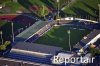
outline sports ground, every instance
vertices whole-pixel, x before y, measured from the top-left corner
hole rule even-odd
[[[78,26],[57,26],[55,27],[54,27],[46,33],[35,42],[35,43],[40,44],[44,44],[48,45],[61,47],[65,50],[69,50],[69,37],[68,30],[70,30],[70,36],[71,38],[70,39],[71,47],[81,40],[82,38],[88,34],[89,34],[90,30],[82,28]]]

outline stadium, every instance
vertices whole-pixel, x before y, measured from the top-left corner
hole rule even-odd
[[[46,26],[47,28],[45,28],[44,29],[42,28],[42,31],[39,32],[35,34],[37,34],[40,35],[39,38],[34,40],[35,36],[32,37],[27,40],[27,42],[33,42],[33,43],[37,43],[37,44],[45,44],[45,45],[58,46],[58,47],[62,47],[64,50],[69,50],[68,46],[69,47],[69,39],[70,39],[71,45],[73,47],[73,45],[77,44],[83,37],[90,33],[91,29],[88,28],[86,28],[86,26],[83,26],[83,25],[79,25],[79,23],[78,24],[75,24],[70,22],[70,24],[69,23],[64,23],[64,24],[63,23],[59,25],[54,25],[54,26],[52,26],[51,28],[49,26]],[[71,34],[70,34],[70,37],[69,37],[68,31],[70,31]],[[47,28],[49,28],[48,30]],[[46,31],[44,31],[46,29]],[[43,33],[42,32],[43,31]],[[39,33],[41,33],[39,34]],[[78,26],[79,25],[79,26]],[[71,37],[71,38],[70,38]]]
[[[59,66],[59,64],[55,63],[51,60],[53,60],[53,56],[57,56],[62,57],[62,56],[66,58],[67,57],[71,58],[72,57],[81,57],[79,56],[88,57],[92,57],[92,55],[96,57],[98,57],[94,55],[99,54],[100,46],[100,16],[99,9],[100,7],[98,7],[100,2],[99,0],[96,0],[95,2],[91,0],[90,1],[86,0],[33,0],[10,0],[12,1],[8,1],[5,3],[4,4],[2,0],[3,5],[0,6],[0,37],[1,35],[0,41],[1,45],[0,46],[0,55],[4,58],[0,58],[1,63],[0,61],[1,66],[3,64],[4,66],[4,60],[8,62],[7,65],[9,65],[9,63],[14,64],[14,63],[19,65],[20,64],[24,66],[24,64],[28,64],[28,62],[30,62],[29,65],[34,65],[43,66],[41,65],[48,66],[54,66],[57,64],[57,66]],[[79,66],[83,65],[84,66],[84,64],[76,63],[72,63],[74,64],[67,64],[67,66],[73,65],[75,66]],[[96,62],[94,62],[97,64],[100,64]],[[61,66],[66,66],[62,64]],[[15,65],[11,65],[9,66],[13,66]],[[15,7],[13,6],[14,4],[15,6]],[[13,61],[13,63],[10,62]],[[10,42],[5,42],[8,41]],[[92,49],[90,48],[93,47]],[[11,60],[6,60],[9,59]]]

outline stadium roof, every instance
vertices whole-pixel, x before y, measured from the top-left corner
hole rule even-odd
[[[28,54],[32,54],[33,55],[35,53],[41,54],[45,55],[49,55],[47,54],[52,55],[57,53],[55,52],[62,50],[62,48],[58,47],[45,45],[39,44],[30,43],[24,42],[18,42],[18,44],[17,42],[15,46],[13,46],[13,49],[12,47],[11,52],[16,52],[17,49],[17,53],[21,53],[19,52],[26,54],[27,53]],[[43,53],[44,53],[45,54],[43,54]]]
[[[81,41],[85,43],[87,43],[95,37],[100,33],[100,30],[93,30],[89,35],[88,34],[86,39],[82,39]]]
[[[81,48],[87,44],[89,42],[95,37],[99,34],[100,34],[100,30],[94,30],[84,38],[73,47],[76,48]]]
[[[33,34],[34,36],[34,32],[35,33],[39,30],[44,26],[49,23],[47,22],[43,21],[45,22],[39,21],[38,22],[34,22],[36,23],[34,24],[19,34],[15,37],[15,41],[17,42],[21,41],[25,41],[31,37]]]

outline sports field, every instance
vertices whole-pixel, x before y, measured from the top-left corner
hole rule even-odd
[[[45,44],[48,45],[61,47],[65,50],[69,50],[69,38],[68,30],[70,29],[71,34],[70,32],[71,41],[70,42],[71,42],[71,46],[75,45],[77,42],[78,42],[86,35],[91,31],[86,29],[85,29],[75,26],[58,26],[53,28],[45,34],[36,41],[35,43],[41,44]]]

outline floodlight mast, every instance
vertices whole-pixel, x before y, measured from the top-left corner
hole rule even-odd
[[[71,48],[70,39],[70,33],[71,33],[69,29],[67,32],[69,36],[69,46],[71,52]]]
[[[57,14],[57,18],[59,18],[59,0],[57,0],[57,11],[58,9]]]
[[[45,11],[44,13],[45,9],[44,5],[42,6],[43,8],[43,13],[44,21],[46,19],[45,17],[45,13],[44,15]]]
[[[100,4],[98,4],[99,10],[99,23],[100,21]]]
[[[4,32],[0,31],[1,39],[3,45],[3,35],[2,37],[3,33]]]
[[[13,22],[11,22],[12,30],[12,42],[14,42],[14,33]]]

